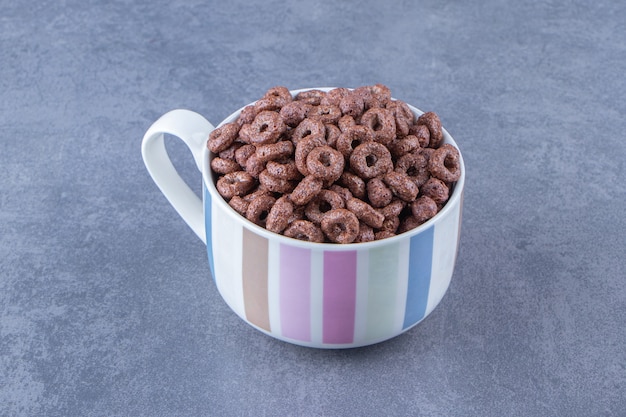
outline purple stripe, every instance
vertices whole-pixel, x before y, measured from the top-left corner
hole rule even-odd
[[[352,343],[354,338],[356,295],[356,282],[357,252],[353,251],[346,252],[324,252],[323,280],[323,343],[333,343],[337,344]]]
[[[289,338],[304,341],[311,341],[311,321],[310,317],[311,307],[311,255],[310,250],[281,244],[279,257],[280,279],[280,319],[282,335]]]

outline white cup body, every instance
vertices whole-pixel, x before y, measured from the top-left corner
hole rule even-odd
[[[456,183],[444,208],[432,219],[415,229],[394,237],[372,242],[343,245],[337,244],[303,242],[272,233],[250,222],[233,210],[217,192],[209,164],[211,153],[205,149],[203,170],[204,186],[204,212],[209,263],[216,286],[227,304],[244,320],[262,332],[288,342],[316,348],[350,348],[381,342],[405,332],[429,315],[442,299],[450,284],[459,244],[464,182],[464,166],[461,179]],[[444,142],[456,145],[448,132],[444,130]],[[221,123],[227,123],[236,120],[239,110]],[[423,112],[412,107],[417,116]]]

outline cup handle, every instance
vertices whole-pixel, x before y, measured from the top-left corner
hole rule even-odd
[[[164,140],[164,134],[170,134],[182,140],[191,151],[197,167],[202,173],[203,161],[203,151],[210,132],[216,128],[198,113],[182,109],[176,109],[165,114],[152,124],[145,134],[142,141],[142,156],[146,167],[153,180],[177,212],[201,240],[206,244],[206,234],[205,230],[203,205],[201,200],[176,171],[166,150]]]

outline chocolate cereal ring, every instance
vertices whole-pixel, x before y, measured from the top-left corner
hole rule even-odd
[[[337,140],[336,146],[337,150],[345,157],[349,159],[355,147],[367,142],[373,142],[374,138],[373,132],[367,126],[355,125],[345,129],[340,135]]]
[[[430,147],[426,147],[428,148],[422,148],[420,151],[420,152],[425,158],[427,162],[427,164],[430,159],[430,158],[435,151],[435,149]]]
[[[391,93],[389,89],[381,84],[373,86],[362,86],[357,88],[352,92],[358,95],[364,100],[364,109],[377,108],[384,107],[387,102],[391,99]]]
[[[441,180],[432,176],[420,189],[421,194],[429,197],[437,203],[438,205],[443,204],[448,200],[449,196],[449,190],[446,184]]]
[[[236,160],[235,156],[235,152],[244,144],[237,141],[235,141],[231,146],[224,150],[220,152],[219,152],[217,156],[223,159],[232,160]]]
[[[413,113],[410,109],[406,103],[400,100],[395,100],[387,102],[386,108],[390,110],[395,118],[396,126],[396,130],[397,136],[401,137],[405,136],[409,134],[410,126],[413,125],[414,117]]]
[[[397,197],[407,202],[414,201],[418,194],[419,189],[410,177],[406,174],[396,171],[390,171],[384,175],[383,180]]]
[[[374,241],[375,239],[375,233],[373,228],[363,223],[360,223],[359,227],[359,231],[354,243],[358,243]]]
[[[385,85],[379,83],[369,87],[374,98],[383,106],[389,101],[391,100],[391,92],[389,88]]]
[[[418,219],[411,215],[404,218],[400,221],[400,225],[398,228],[397,233],[399,234],[404,233],[417,227],[421,224]]]
[[[264,195],[256,198],[250,202],[246,211],[246,218],[252,222],[260,226],[265,226],[267,217],[270,211],[276,200],[275,198],[269,195]]]
[[[234,143],[238,136],[239,130],[239,126],[235,123],[227,123],[222,126],[215,129],[210,133],[207,142],[207,146],[210,151],[214,153],[218,153],[227,149]]]
[[[417,220],[419,224],[423,223],[436,215],[438,211],[438,207],[436,202],[431,198],[425,195],[422,195],[413,202],[410,205],[411,210],[413,217]]]
[[[340,100],[339,104],[339,108],[342,114],[351,116],[356,119],[362,115],[364,111],[364,100],[360,95],[349,92]]]
[[[400,199],[396,198],[386,206],[379,209],[379,211],[386,217],[384,218],[396,217],[400,216],[407,203]]]
[[[326,124],[325,127],[325,138],[328,145],[332,147],[336,148],[336,144],[338,139],[341,134],[341,131],[336,125],[332,124]]]
[[[239,133],[245,142],[257,145],[262,144],[275,143],[286,130],[286,126],[278,113],[273,111],[262,111],[257,115],[252,123],[242,126]]]
[[[304,205],[311,201],[322,189],[324,181],[312,175],[308,175],[303,178],[297,185],[290,195],[291,201],[298,205]]]
[[[389,230],[380,230],[375,233],[375,240],[380,240],[396,236],[396,233],[393,232]]]
[[[295,100],[299,101],[315,106],[320,105],[322,99],[326,94],[326,92],[319,90],[313,89],[315,90],[309,90],[300,92],[296,95]]]
[[[344,203],[351,198],[353,198],[353,195],[351,191],[347,188],[336,183],[327,188],[331,191],[333,191],[339,195],[343,199]]]
[[[294,156],[296,166],[302,175],[306,176],[309,175],[307,164],[307,158],[310,152],[315,148],[321,146],[326,146],[325,138],[321,135],[310,135],[299,141],[296,145]]]
[[[226,159],[218,157],[214,157],[211,161],[210,165],[212,170],[219,174],[226,174],[232,172],[239,171],[243,168],[234,160]]]
[[[288,224],[291,225],[294,221],[299,220],[306,220],[305,211],[305,206],[294,205],[294,209],[292,214],[289,216],[288,220]],[[286,197],[290,198],[290,195]]]
[[[235,123],[241,127],[246,124],[251,124],[258,113],[258,111],[254,105],[248,105],[242,109]]]
[[[372,206],[378,208],[384,207],[390,204],[393,198],[393,194],[391,190],[387,186],[381,178],[373,178],[368,181],[366,186],[368,199]]]
[[[339,106],[341,101],[346,95],[350,94],[350,90],[346,88],[341,87],[335,88],[327,92],[327,93],[321,100],[320,105],[328,105]]]
[[[321,229],[329,240],[333,242],[345,244],[354,242],[359,232],[359,221],[357,217],[354,213],[346,209],[340,208],[326,212],[322,218],[321,223]]]
[[[294,144],[290,141],[287,140],[274,143],[266,144],[257,146],[255,153],[260,162],[264,162],[281,159],[289,156],[293,153],[294,149]]]
[[[257,178],[263,170],[265,170],[266,163],[259,158],[256,153],[254,153],[248,157],[245,164],[245,168],[246,172],[250,174],[252,177]]]
[[[235,159],[240,166],[245,167],[247,161],[250,156],[256,152],[256,146],[249,144],[245,144],[239,148],[235,152]]]
[[[322,104],[318,106],[312,107],[308,115],[309,118],[319,119],[322,123],[327,124],[332,123],[336,123],[342,115],[342,113],[339,107],[334,105],[326,105]]]
[[[292,97],[291,94],[287,88],[282,86],[278,86],[272,88],[268,90],[262,98],[255,103],[255,106],[259,112],[264,111],[268,111],[278,110],[292,101]]]
[[[229,205],[236,211],[241,215],[245,217],[247,209],[249,205],[249,201],[244,200],[244,199],[239,196],[235,195],[228,202]]]
[[[289,180],[298,180],[302,178],[302,174],[298,170],[294,160],[291,159],[283,163],[279,161],[268,161],[266,165],[267,171],[272,175],[279,178],[283,178]]]
[[[327,211],[345,207],[344,199],[337,193],[328,189],[324,189],[319,192],[317,196],[308,203],[305,208],[305,214],[308,219],[314,223],[320,224],[323,216]]]
[[[247,172],[243,171],[236,171],[224,175],[217,180],[216,187],[221,196],[226,199],[230,199],[234,196],[242,196],[246,194],[255,186],[256,182],[254,178]]]
[[[268,191],[285,194],[286,193],[290,193],[295,187],[296,183],[285,178],[277,177],[270,174],[266,168],[260,173],[258,178],[261,185],[267,189]]]
[[[339,181],[341,185],[345,186],[350,192],[353,196],[361,199],[365,198],[366,194],[366,185],[363,179],[357,175],[349,171],[345,171],[341,176]]]
[[[415,119],[415,115],[414,114],[407,103],[401,100],[395,100],[387,102],[386,108],[392,109],[393,113],[396,118],[400,118],[406,120],[410,126],[412,125]]]
[[[428,162],[428,168],[431,174],[443,181],[449,183],[457,181],[461,175],[459,150],[450,144],[443,144],[433,152]]]
[[[321,229],[317,226],[311,222],[306,220],[294,220],[284,231],[284,235],[288,237],[304,241],[320,243],[324,242],[324,235]]]
[[[357,125],[357,123],[353,116],[348,115],[344,115],[338,120],[337,125],[339,128],[341,132],[345,132],[348,129],[356,125]]]
[[[308,173],[327,182],[332,183],[338,179],[342,175],[344,168],[344,159],[341,153],[330,146],[325,145],[323,146],[316,146],[309,152],[306,158],[306,165]]]
[[[428,112],[419,116],[416,123],[419,125],[425,125],[428,129],[430,134],[430,138],[429,147],[433,148],[437,148],[441,143],[443,139],[442,125],[439,118],[437,114],[433,112]]]
[[[245,201],[250,202],[257,198],[262,196],[271,195],[272,193],[264,187],[260,185],[255,189],[242,197]]]
[[[388,217],[384,218],[384,220],[380,228],[378,229],[381,231],[387,231],[392,233],[395,235],[398,228],[400,224],[400,218],[396,216],[397,217]]]
[[[291,135],[291,139],[293,143],[297,146],[300,141],[310,136],[320,136],[325,137],[326,129],[322,121],[318,119],[314,119],[306,118],[294,129]]]
[[[417,152],[414,152],[404,155],[397,160],[395,170],[403,173],[409,176],[419,188],[429,179],[431,175],[428,169],[428,160],[425,154],[421,151]]]
[[[409,129],[409,135],[412,135],[418,138],[420,145],[420,147],[425,148],[429,147],[430,139],[430,132],[426,126],[415,123]]]
[[[367,203],[361,200],[356,198],[352,198],[346,202],[346,208],[355,214],[357,218],[366,224],[376,229],[381,228],[385,219],[384,215]]]
[[[378,101],[374,96],[369,86],[361,86],[354,89],[352,93],[359,96],[362,100],[364,104],[364,109],[365,111],[373,107],[382,107]]]
[[[361,124],[372,129],[374,136],[374,140],[385,145],[391,142],[396,136],[396,124],[395,119],[391,111],[383,108],[372,108],[365,112],[361,118]]]
[[[421,146],[419,139],[413,135],[408,135],[403,137],[394,139],[388,146],[391,153],[396,159],[402,156],[419,150]]]
[[[268,213],[266,221],[266,229],[275,233],[280,233],[288,227],[290,218],[293,214],[294,210],[294,206],[287,195],[283,195],[282,197],[278,198]]]
[[[367,142],[359,145],[354,149],[350,156],[350,166],[353,171],[363,179],[368,179],[381,176],[393,169],[393,164],[390,152],[387,147],[377,142]]]
[[[300,101],[292,101],[280,109],[279,113],[285,124],[290,127],[294,128],[300,124],[307,116],[308,112],[311,110],[312,106],[304,102]]]

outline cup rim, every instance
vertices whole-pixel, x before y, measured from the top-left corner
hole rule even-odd
[[[210,161],[215,156],[205,145],[202,155],[202,175],[204,186],[211,195],[211,201],[221,207],[229,216],[233,217],[249,230],[270,240],[274,240],[292,246],[302,247],[310,249],[318,249],[326,251],[341,251],[373,248],[390,244],[401,241],[419,234],[428,229],[452,211],[462,197],[465,183],[465,166],[461,150],[456,142],[446,129],[442,125],[442,130],[444,138],[443,143],[448,143],[456,147],[459,151],[459,157],[461,172],[461,177],[455,183],[450,196],[444,207],[433,217],[415,228],[394,236],[368,242],[361,242],[344,244],[327,242],[321,243],[304,241],[272,232],[254,223],[235,211],[217,191],[210,166]],[[235,120],[244,108],[255,103],[255,101],[241,107],[223,120],[216,128],[220,127]],[[314,90],[329,91],[337,87],[313,87],[290,90],[291,95],[295,97],[299,92]],[[406,103],[416,116],[420,116],[425,111]]]

